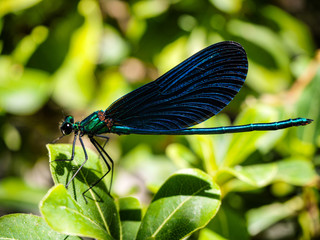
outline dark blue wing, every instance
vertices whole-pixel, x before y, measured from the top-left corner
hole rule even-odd
[[[147,84],[131,92],[114,102],[105,112],[106,117],[113,119],[115,125],[126,126],[134,128],[154,130],[182,129],[197,124],[211,117],[221,111],[234,97],[238,93],[244,82],[247,74],[248,64],[245,51],[239,43],[227,41],[212,45],[204,49],[187,59],[177,66],[154,81]]]

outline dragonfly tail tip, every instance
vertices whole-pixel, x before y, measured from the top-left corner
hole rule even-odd
[[[306,122],[305,126],[306,125],[310,124],[315,120],[311,119],[308,119],[307,117]]]

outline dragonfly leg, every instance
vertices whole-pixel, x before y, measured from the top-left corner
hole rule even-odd
[[[104,149],[110,138],[108,136],[102,135],[95,135],[95,137],[99,137],[100,138],[105,139],[105,141],[102,147]]]
[[[74,138],[72,148],[72,154],[70,159],[57,159],[53,161],[72,161],[74,159],[75,151],[75,145],[78,134],[77,131],[74,136]]]
[[[109,195],[111,190],[112,185],[113,173],[114,163],[112,159],[107,153],[101,145],[92,137],[89,138],[92,143],[99,153],[103,160],[106,164],[108,168],[108,170],[103,176],[90,186],[87,190],[83,192],[83,196],[87,203],[87,201],[85,195],[85,193],[91,189],[96,185],[111,171],[111,180],[110,182]],[[105,157],[106,155],[112,165],[110,167],[110,165]]]
[[[91,142],[93,141],[96,143],[94,144],[96,148],[106,164],[108,168],[108,170],[106,174],[104,174],[104,175],[98,182],[111,171],[111,178],[109,192],[110,194],[112,184],[113,176],[114,162],[107,152],[104,149],[105,146],[109,139],[109,137],[101,135],[98,135],[98,137],[101,137],[106,139],[105,144],[104,142],[103,148],[94,138],[90,138]],[[103,153],[108,158],[111,164],[111,168],[108,162],[103,156]],[[100,149],[100,150],[98,149],[99,147]]]
[[[79,136],[79,140],[81,144],[83,151],[84,151],[85,159],[84,161],[74,174],[69,181],[66,186],[67,189],[69,185],[76,176],[81,169],[84,165],[88,159],[88,157],[84,144],[80,135]],[[72,158],[73,160],[74,152],[74,147],[75,147],[73,144],[73,151]],[[75,141],[74,142],[75,144]]]

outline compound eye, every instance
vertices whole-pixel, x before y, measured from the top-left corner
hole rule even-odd
[[[67,122],[74,123],[74,118],[72,116],[68,115],[69,116],[66,116],[64,121]]]
[[[60,128],[61,131],[63,135],[69,135],[73,130],[73,126],[72,124],[68,122],[64,122]]]

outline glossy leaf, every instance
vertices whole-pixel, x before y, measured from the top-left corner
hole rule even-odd
[[[180,239],[203,227],[212,219],[219,209],[220,203],[220,191],[218,186],[214,183],[212,181],[211,177],[199,170],[193,169],[185,169],[174,174],[164,183],[153,199],[143,219],[138,234],[137,239]]]
[[[12,215],[7,215],[0,218],[0,239],[11,239],[28,240],[32,239],[33,240],[44,240],[42,239],[51,240],[63,239],[74,240],[80,239],[80,238],[59,233],[51,229],[41,217],[29,214],[10,214]]]
[[[107,170],[104,162],[92,151],[87,148],[88,160],[76,177],[72,181],[67,190],[68,192],[77,203],[83,212],[89,219],[114,238],[119,240],[120,232],[120,221],[118,212],[114,200],[108,193],[109,182],[102,181],[84,195],[86,196],[87,204],[82,194],[88,189],[90,185],[97,181]],[[75,170],[77,170],[84,161],[84,155],[82,147],[76,147],[74,160],[72,162],[60,161],[54,161],[58,159],[70,159],[73,146],[64,144],[56,144],[54,145],[47,145],[51,162],[50,165],[51,172],[55,183],[66,185],[72,176]],[[69,198],[69,194],[64,196]]]
[[[84,208],[81,207],[70,195],[62,184],[60,184],[55,186],[49,191],[40,204],[40,208],[41,212],[49,226],[53,229],[59,232],[72,235],[77,235],[105,240],[111,240],[112,238],[104,227],[97,222],[88,215]]]

